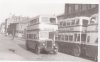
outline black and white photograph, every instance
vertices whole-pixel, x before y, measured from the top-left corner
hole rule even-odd
[[[61,2],[56,0],[51,2],[50,0],[42,0],[44,1],[37,0],[39,1],[33,0],[0,0],[0,61],[60,61],[83,62],[99,62],[98,59],[98,44],[98,37],[99,13],[99,3],[82,3],[82,1],[79,2],[81,3]],[[68,1],[70,0],[65,0]]]

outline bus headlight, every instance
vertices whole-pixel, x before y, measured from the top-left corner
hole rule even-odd
[[[43,43],[43,46],[45,46],[45,43]]]
[[[45,42],[44,41],[42,45],[45,46]]]

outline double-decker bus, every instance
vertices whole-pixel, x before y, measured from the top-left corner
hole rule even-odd
[[[58,29],[57,20],[56,16],[49,16],[41,15],[43,16],[38,16],[33,18],[29,23],[29,26],[28,24],[26,35],[27,33],[26,44],[27,49],[32,50],[33,50],[37,53],[39,54],[40,52],[44,51],[52,53],[57,53],[58,51],[58,47],[56,43],[55,45],[55,34]]]
[[[56,37],[56,42],[57,42],[59,46],[59,50],[60,52],[69,53],[75,56],[85,55],[91,57],[95,58],[97,61],[98,49],[98,18],[96,13],[95,15],[93,15],[90,17],[83,17],[85,16],[77,17],[73,18],[65,19],[59,22],[58,33],[58,35]]]
[[[73,18],[65,19],[59,22],[58,33],[58,35],[56,37],[56,42],[58,43],[59,47],[59,51],[66,53],[68,53],[72,54],[76,56],[80,56],[81,52],[82,54],[83,47],[86,41],[86,31],[89,19],[89,17],[82,16],[84,17],[80,16],[82,17],[77,17]]]
[[[85,47],[85,54],[90,57],[94,57],[94,58],[97,62],[98,54],[98,14],[95,14],[91,16],[87,27],[87,35]]]

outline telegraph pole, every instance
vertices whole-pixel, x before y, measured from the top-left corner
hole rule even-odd
[[[7,18],[5,21],[5,37],[7,34]]]

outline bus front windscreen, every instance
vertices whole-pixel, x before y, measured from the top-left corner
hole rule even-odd
[[[45,17],[43,17],[42,19],[42,23],[47,23],[52,24],[56,24],[56,18],[51,17],[53,18]]]
[[[56,24],[56,18],[50,18],[50,23],[52,24]]]

